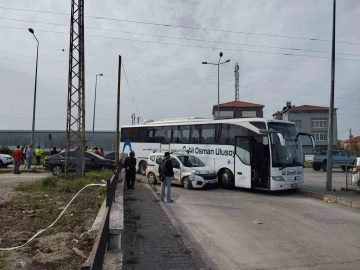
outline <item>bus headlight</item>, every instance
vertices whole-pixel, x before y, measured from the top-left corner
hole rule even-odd
[[[285,181],[283,177],[284,176],[272,176],[272,179],[275,181]]]
[[[190,181],[194,181],[195,180],[195,176],[193,175],[189,175],[188,177]]]
[[[194,174],[198,175],[202,173],[199,172],[201,171],[195,170],[190,171]]]

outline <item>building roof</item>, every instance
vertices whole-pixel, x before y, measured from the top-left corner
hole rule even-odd
[[[228,102],[220,104],[219,105],[221,107],[228,107],[241,108],[248,107],[246,108],[257,107],[261,107],[261,108],[265,107],[265,105],[252,103],[248,102],[240,101],[230,101],[232,102]],[[216,104],[217,105],[213,105],[213,114],[218,105]]]
[[[351,140],[352,144],[353,142],[360,143],[360,136],[355,136],[357,137],[352,137]],[[350,143],[350,139],[348,139],[343,142],[345,143]]]
[[[292,110],[320,110],[329,109],[329,107],[318,106],[312,105],[299,105],[301,106],[296,106],[289,109]]]
[[[303,105],[297,106],[293,105],[290,107],[284,107],[282,111],[278,111],[271,116],[273,116],[279,114],[281,114],[289,110],[293,111],[310,110],[329,110],[329,107],[320,106],[314,105]],[[337,110],[337,108],[334,108],[334,110]]]

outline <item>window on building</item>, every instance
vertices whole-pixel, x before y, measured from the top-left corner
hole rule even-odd
[[[327,128],[327,119],[312,119],[311,122],[312,128]]]
[[[313,136],[316,142],[317,141],[326,141],[327,139],[327,132],[315,132],[314,131]]]
[[[291,122],[295,123],[298,128],[301,128],[302,126],[302,121],[300,120],[294,120]]]

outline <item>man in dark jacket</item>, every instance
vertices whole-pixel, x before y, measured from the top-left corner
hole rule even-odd
[[[161,183],[161,200],[164,201],[165,195],[165,187],[167,187],[166,198],[167,196],[167,202],[170,203],[174,202],[171,198],[171,187],[172,179],[174,176],[173,166],[172,162],[170,158],[170,153],[166,152],[164,156],[165,158],[162,162],[160,166],[160,172],[164,175],[164,179]]]
[[[135,154],[132,150],[130,153],[130,156],[125,159],[124,163],[125,171],[126,175],[125,176],[127,184],[127,188],[130,189],[134,189],[135,180],[136,170],[136,161]]]

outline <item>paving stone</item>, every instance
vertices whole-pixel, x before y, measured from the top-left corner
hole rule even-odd
[[[190,254],[185,253],[187,249],[181,238],[174,237],[177,233],[170,220],[157,202],[154,202],[154,197],[151,191],[141,183],[137,182],[134,190],[130,190],[125,189],[124,194],[125,224],[123,243],[124,254],[123,259],[123,269],[128,270],[133,269],[137,270],[166,269],[178,270],[183,269],[198,269]],[[126,200],[130,197],[135,199]],[[134,211],[128,212],[129,208]]]

